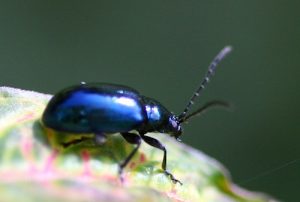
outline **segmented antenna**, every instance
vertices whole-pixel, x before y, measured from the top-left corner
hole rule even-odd
[[[181,122],[185,122],[191,118],[192,117],[197,116],[195,115],[200,115],[206,111],[207,110],[214,107],[219,107],[230,108],[232,107],[230,103],[224,101],[218,100],[215,100],[211,101],[207,103],[195,111],[183,117],[180,121]]]
[[[227,46],[223,48],[213,60],[210,65],[209,64],[208,70],[205,76],[197,90],[194,93],[190,99],[188,103],[183,111],[178,117],[180,122],[182,122],[182,120],[184,120],[187,115],[187,112],[191,109],[189,108],[193,105],[196,98],[200,96],[200,94],[205,87],[208,82],[209,82],[210,78],[214,75],[217,65],[232,51],[232,47],[231,46]]]

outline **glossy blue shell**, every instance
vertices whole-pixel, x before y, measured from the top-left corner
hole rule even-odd
[[[139,129],[148,119],[143,100],[143,97],[134,89],[124,86],[112,84],[81,84],[83,85],[74,86],[61,91],[54,96],[50,101],[45,110],[41,121],[48,127],[52,128],[59,131],[79,133],[99,133],[103,132],[107,133],[126,132]]]

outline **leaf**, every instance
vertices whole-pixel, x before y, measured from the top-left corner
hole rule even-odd
[[[109,136],[108,141],[102,146],[98,146],[94,143],[93,134],[70,134],[60,133],[44,127],[40,120],[41,115],[51,95],[44,94],[7,87],[0,87],[0,191],[1,201],[9,202],[18,201],[26,202],[39,201],[54,201],[81,202],[90,201],[129,202],[141,201],[148,202],[152,201],[167,202],[199,201],[206,202],[274,202],[275,200],[265,195],[247,191],[233,184],[225,168],[215,160],[188,146],[178,142],[164,134],[153,133],[149,135],[157,138],[165,144],[168,151],[168,168],[176,177],[182,181],[183,185],[173,183],[161,170],[162,152],[143,143],[141,148],[124,172],[124,179],[122,183],[118,175],[118,163],[125,159],[133,147],[125,142],[119,134]],[[64,148],[61,144],[83,138],[86,140],[78,144]]]

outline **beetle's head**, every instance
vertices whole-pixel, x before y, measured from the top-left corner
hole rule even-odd
[[[151,132],[157,132],[169,134],[169,135],[175,137],[179,141],[178,137],[182,134],[182,129],[178,117],[176,116],[155,99],[146,97],[143,96],[143,100],[145,104],[146,113],[148,118],[147,127],[146,131]]]
[[[166,129],[171,136],[175,137],[175,139],[179,140],[179,135],[180,137],[182,133],[182,129],[181,124],[179,121],[177,116],[173,115],[169,117],[168,123],[166,127]]]

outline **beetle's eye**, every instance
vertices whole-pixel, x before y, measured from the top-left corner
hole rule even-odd
[[[177,129],[179,130],[177,131],[181,131],[181,126],[179,124]]]

